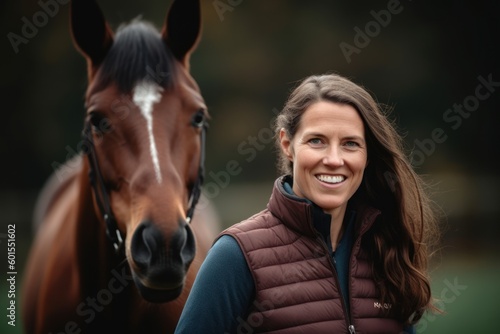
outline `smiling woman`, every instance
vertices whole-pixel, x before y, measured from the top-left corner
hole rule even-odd
[[[293,191],[297,196],[307,198],[331,215],[334,221],[342,221],[344,216],[348,201],[356,191],[361,183],[367,162],[367,153],[365,145],[363,121],[355,109],[349,105],[321,101],[313,104],[304,112],[299,129],[293,138],[290,138],[284,128],[280,129],[280,139],[283,152],[294,165],[293,172]],[[338,235],[331,239],[336,244]]]
[[[432,310],[430,284],[426,271],[428,251],[434,233],[435,219],[422,183],[403,153],[401,137],[370,95],[361,87],[338,75],[321,75],[307,78],[294,90],[277,119],[275,130],[280,157],[280,172],[284,175],[276,180],[267,208],[246,220],[223,231],[209,253],[198,274],[175,333],[269,332],[278,333],[302,332],[315,333],[391,333],[414,332],[414,325],[426,310]],[[211,298],[206,298],[206,291],[211,291]]]

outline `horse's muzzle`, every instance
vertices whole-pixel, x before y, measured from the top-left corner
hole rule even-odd
[[[171,236],[165,235],[152,221],[146,221],[139,225],[133,235],[131,244],[130,253],[133,262],[132,271],[135,283],[142,297],[151,302],[165,302],[170,301],[178,297],[182,291],[184,285],[186,273],[195,255],[196,249],[194,236],[188,224],[183,221],[179,222],[177,230]]]

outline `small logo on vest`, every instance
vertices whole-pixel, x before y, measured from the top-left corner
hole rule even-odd
[[[390,303],[386,303],[374,302],[374,308],[384,309],[388,310],[392,308],[392,304]]]

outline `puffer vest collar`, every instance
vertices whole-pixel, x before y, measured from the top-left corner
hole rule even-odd
[[[271,197],[268,203],[268,210],[283,224],[289,228],[299,233],[308,237],[314,238],[318,232],[322,235],[329,234],[331,215],[324,213],[322,209],[315,204],[307,200],[288,193],[284,187],[285,182],[292,184],[292,177],[288,175],[278,178],[275,182]],[[358,219],[356,225],[357,236],[364,234],[373,224],[380,212],[379,210],[371,207],[366,207],[350,202],[348,211],[351,209],[359,213],[356,216],[364,218],[362,220]]]

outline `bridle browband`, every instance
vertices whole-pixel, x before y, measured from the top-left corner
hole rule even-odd
[[[123,252],[123,237],[112,211],[110,202],[110,198],[106,188],[104,180],[100,171],[95,149],[95,146],[92,135],[92,126],[90,121],[86,121],[82,135],[82,139],[84,144],[85,149],[83,150],[89,161],[89,177],[90,181],[96,201],[106,226],[106,234],[112,243],[116,254]],[[200,163],[196,180],[193,185],[188,203],[189,207],[186,214],[186,222],[190,223],[194,214],[195,208],[199,200],[201,193],[201,189],[204,179],[205,145],[206,139],[206,131],[209,125],[204,121],[199,123],[192,121],[193,126],[201,129],[200,140]]]

